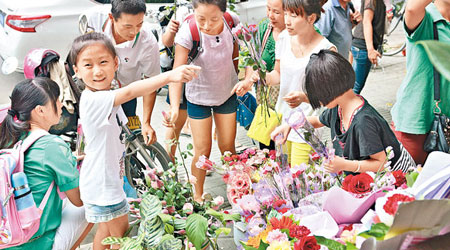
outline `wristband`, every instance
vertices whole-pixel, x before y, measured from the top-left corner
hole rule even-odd
[[[359,161],[357,161],[357,168],[355,172],[359,172],[361,168],[361,162]]]

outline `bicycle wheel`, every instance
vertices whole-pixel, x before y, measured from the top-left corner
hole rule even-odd
[[[164,148],[157,142],[150,145],[145,145],[142,135],[138,131],[136,140],[140,140],[143,146],[151,160],[146,160],[146,155],[139,150],[134,149],[130,147],[127,150],[127,156],[125,160],[125,173],[129,183],[133,188],[137,189],[137,184],[136,179],[140,179],[145,181],[145,175],[144,170],[149,169],[158,169],[162,171],[166,171],[170,168],[169,166],[170,158]]]
[[[391,24],[391,29],[385,36],[384,35],[382,49],[383,47],[383,55],[388,56],[392,56],[397,54],[401,52],[406,46],[406,36],[404,32],[403,23],[402,25],[403,16],[399,16],[401,17],[395,18]]]

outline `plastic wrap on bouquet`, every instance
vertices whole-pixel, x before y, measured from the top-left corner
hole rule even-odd
[[[429,155],[421,173],[418,177],[412,188],[414,194],[417,199],[439,199],[448,198],[450,194],[450,154],[445,153],[435,151],[437,152],[433,152]]]
[[[315,130],[313,126],[307,120],[301,107],[296,108],[291,110],[289,116],[285,118],[286,123],[299,135],[299,137],[312,147],[312,149],[318,153],[322,157],[329,159],[334,156],[334,151],[332,152],[322,143],[319,137],[315,134]]]
[[[385,195],[385,193],[380,190],[361,198],[356,197],[350,193],[338,187],[333,187],[328,191],[328,195],[325,199],[323,206],[324,211],[328,211],[330,214],[338,224],[348,223],[349,224],[354,223],[358,223],[368,210],[374,203],[376,199]]]
[[[312,234],[316,236],[322,236],[328,238],[332,238],[338,234],[339,228],[337,224],[333,218],[329,213],[329,212],[324,211],[307,216],[303,217],[300,221],[300,225],[305,226],[310,229]]]

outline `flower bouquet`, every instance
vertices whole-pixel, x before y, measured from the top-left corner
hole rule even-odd
[[[258,27],[256,24],[252,24],[248,25],[246,24],[237,26],[234,33],[236,40],[240,42],[246,49],[240,50],[239,55],[239,68],[245,68],[249,67],[258,72],[260,80],[258,82],[256,87],[257,93],[256,93],[259,100],[260,105],[263,107],[259,109],[262,114],[264,119],[266,126],[269,118],[273,115],[273,111],[270,104],[275,102],[277,100],[270,100],[269,89],[270,91],[270,86],[267,85],[265,80],[267,71],[266,63],[262,60],[262,56],[264,48],[264,45],[258,33]],[[278,116],[275,111],[276,118]]]

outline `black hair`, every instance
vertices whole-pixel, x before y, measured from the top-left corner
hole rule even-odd
[[[226,12],[227,4],[227,0],[192,0],[192,4],[194,8],[194,9],[198,7],[198,4],[209,4],[216,5],[222,12]]]
[[[80,36],[78,37],[73,41],[71,49],[69,53],[69,63],[72,65],[76,65],[77,63],[79,53],[86,47],[90,45],[95,43],[99,43],[103,44],[113,57],[114,59],[117,55],[114,46],[109,38],[104,35],[104,34],[96,32],[92,32]]]
[[[325,4],[327,0],[283,0],[283,8],[285,11],[289,11],[303,17],[306,15],[307,16],[314,14],[317,16],[315,22],[317,22],[321,16],[321,12],[324,12],[322,8],[323,4]]]
[[[23,80],[16,85],[11,94],[11,107],[0,128],[0,148],[8,148],[13,146],[30,128],[31,113],[37,105],[45,106],[49,101],[52,104],[54,112],[58,112],[56,104],[60,94],[59,85],[47,77],[35,77],[37,78]]]
[[[304,88],[306,94],[313,109],[316,109],[322,106],[325,106],[338,97],[354,87],[355,80],[355,73],[350,62],[342,56],[336,52],[328,50],[322,50],[317,53],[312,54],[306,69],[305,84]]]
[[[111,13],[115,20],[119,19],[122,13],[128,14],[135,15],[146,12],[146,9],[145,0],[112,0],[111,3]]]

